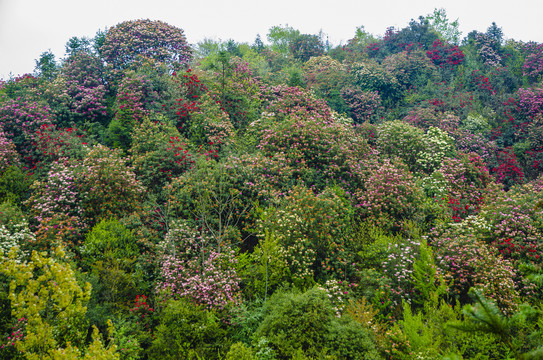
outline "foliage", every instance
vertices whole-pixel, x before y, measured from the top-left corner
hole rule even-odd
[[[293,39],[289,44],[289,50],[293,57],[303,62],[307,61],[312,57],[320,56],[324,54],[324,45],[321,40],[317,35],[304,34],[300,34]]]
[[[34,251],[29,261],[22,262],[17,259],[18,248],[13,248],[8,257],[1,257],[1,263],[2,275],[7,276],[10,282],[9,289],[9,296],[12,306],[12,315],[14,319],[25,319],[24,330],[25,337],[20,337],[14,342],[17,349],[24,352],[28,358],[36,359],[43,358],[53,358],[56,351],[60,348],[83,345],[86,336],[85,315],[86,305],[89,300],[91,289],[88,283],[82,286],[78,284],[74,273],[66,259],[66,254],[61,248],[57,248],[52,257],[47,257]]]
[[[164,308],[161,313],[161,321],[155,332],[155,338],[151,346],[148,350],[149,359],[197,359],[201,358],[212,359],[216,359],[223,355],[228,351],[229,345],[225,328],[213,311],[204,309],[184,300],[171,300],[166,303]]]

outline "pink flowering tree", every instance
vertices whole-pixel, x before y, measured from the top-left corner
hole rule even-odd
[[[165,63],[175,69],[185,65],[191,60],[192,52],[182,29],[173,26],[161,21],[153,21],[146,19],[121,22],[107,31],[103,44],[98,51],[108,67],[114,70],[121,70],[125,69],[133,63],[138,56],[155,59],[160,62]]]
[[[67,127],[76,124],[80,127],[84,123],[103,123],[107,120],[108,114],[107,103],[107,91],[106,86],[103,80],[103,66],[100,59],[86,52],[81,51],[68,58],[60,74],[48,87],[45,91],[44,96],[47,100],[57,120],[57,124]]]
[[[533,81],[540,79],[543,74],[543,44],[539,44],[532,42],[530,42],[524,46],[524,52],[527,53],[523,67],[523,75],[526,76]]]
[[[0,174],[2,174],[4,170],[6,170],[8,166],[13,165],[17,165],[19,162],[19,155],[16,150],[14,143],[9,139],[7,137],[0,127]]]
[[[472,286],[481,289],[484,294],[495,301],[504,314],[511,313],[516,309],[520,300],[516,279],[517,273],[511,261],[504,259],[496,253],[496,251],[472,235],[454,234],[449,233],[441,236],[432,243],[436,257],[436,263],[445,282],[451,284],[449,291],[451,295],[458,296],[463,303],[468,300],[467,293]]]
[[[236,258],[232,249],[228,247],[219,248],[209,233],[192,228],[186,222],[178,221],[173,223],[164,240],[159,246],[161,250],[161,255],[158,260],[158,265],[160,269],[160,279],[155,290],[165,298],[187,298],[210,309],[222,310],[232,305],[239,305],[241,301],[239,284],[241,280],[236,273]]]
[[[129,71],[121,81],[118,88],[117,93],[116,100],[114,105],[115,113],[114,117],[110,123],[108,129],[110,140],[114,146],[128,149],[132,141],[131,134],[133,128],[142,121],[144,117],[150,114],[149,107],[158,99],[158,94],[153,90],[153,86],[150,80],[144,75]]]
[[[30,170],[34,169],[36,160],[32,156],[33,148],[36,138],[36,134],[42,125],[51,124],[52,118],[49,107],[39,103],[26,101],[8,100],[0,104],[0,122],[5,137],[11,140],[20,154],[25,165]]]
[[[381,103],[381,98],[377,91],[362,91],[361,89],[352,87],[346,87],[341,90],[341,95],[348,106],[352,117],[355,123],[357,124],[370,121],[382,110]]]
[[[406,220],[416,220],[420,214],[419,210],[423,200],[423,194],[421,189],[415,184],[415,180],[413,176],[402,162],[395,162],[385,159],[379,166],[371,170],[370,175],[364,185],[364,190],[360,190],[356,192],[355,197],[357,200],[357,211],[360,216],[372,224],[381,228],[394,231],[404,229]]]

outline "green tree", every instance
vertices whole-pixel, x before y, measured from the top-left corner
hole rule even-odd
[[[435,8],[432,14],[428,14],[425,18],[430,24],[433,28],[440,36],[444,40],[451,44],[458,45],[460,42],[460,38],[461,32],[459,29],[459,23],[458,19],[451,21],[447,16],[446,11],[443,7],[439,9]]]
[[[290,44],[300,35],[300,31],[295,29],[287,25],[283,26],[274,26],[268,30],[267,39],[271,42],[272,46],[271,45],[272,50],[276,51],[284,55],[288,54]]]
[[[289,49],[294,58],[299,60],[305,62],[312,57],[324,55],[324,45],[321,40],[317,35],[301,34],[291,41],[289,45]]]
[[[91,290],[90,284],[80,285],[77,281],[75,272],[70,265],[63,249],[57,248],[50,257],[34,251],[28,261],[21,261],[19,248],[14,247],[8,255],[0,257],[0,274],[9,280],[9,298],[11,305],[13,319],[24,319],[24,337],[20,337],[15,340],[15,345],[18,350],[24,352],[28,359],[51,359],[64,348],[84,346],[87,330],[87,325],[85,317],[86,306],[90,298]]]
[[[39,60],[35,60],[36,65],[35,70],[36,75],[41,78],[49,81],[53,80],[56,76],[58,72],[58,66],[55,59],[55,55],[50,51],[44,52],[40,55]]]

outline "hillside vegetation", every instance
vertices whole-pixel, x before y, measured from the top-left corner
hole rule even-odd
[[[543,359],[543,44],[507,39],[497,24],[491,24],[485,33],[474,31],[461,40],[457,22],[448,20],[444,10],[437,10],[402,29],[389,28],[379,37],[358,28],[346,45],[330,47],[323,34],[303,34],[287,25],[270,28],[265,44],[259,35],[253,44],[208,40],[190,46],[181,29],[160,21],[132,20],[98,32],[93,39],[73,37],[67,42],[65,58],[58,60],[48,51],[36,61],[36,72],[0,82],[0,358],[6,359]]]

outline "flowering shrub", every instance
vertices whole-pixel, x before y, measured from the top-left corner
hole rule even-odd
[[[159,257],[160,279],[155,291],[164,296],[178,298],[186,297],[210,309],[222,310],[228,306],[239,304],[241,300],[239,284],[240,280],[235,270],[236,258],[233,251],[228,247],[218,247],[208,232],[200,232],[182,222],[173,223],[164,240],[160,245],[163,255]]]
[[[418,156],[417,163],[423,171],[430,173],[440,167],[442,162],[445,157],[451,157],[455,155],[454,143],[454,139],[445,132],[439,128],[431,127],[423,136],[423,140],[426,144],[426,148],[419,153]]]
[[[455,45],[451,45],[442,43],[438,38],[432,44],[432,48],[427,51],[427,55],[430,59],[436,66],[441,68],[446,67],[450,67],[460,65],[464,60],[464,55],[462,51],[459,47]]]
[[[472,287],[480,288],[486,296],[495,300],[497,304],[504,313],[510,313],[515,310],[519,301],[519,294],[515,282],[516,273],[511,262],[499,256],[485,244],[472,235],[453,234],[449,236],[443,235],[432,243],[436,256],[436,262],[442,273],[444,281],[452,284],[449,290],[453,294],[459,296],[463,301],[467,301],[468,290]]]
[[[232,145],[234,136],[234,127],[230,120],[228,113],[221,108],[221,104],[217,102],[210,96],[205,95],[200,98],[201,102],[197,110],[193,112],[191,118],[190,135],[192,142],[196,145],[205,145],[213,149],[219,148],[224,145]]]
[[[11,140],[7,138],[6,134],[3,132],[0,126],[0,175],[11,165],[17,165],[19,162],[19,155],[16,150],[14,144]]]
[[[131,213],[140,208],[144,191],[143,187],[137,179],[132,168],[127,165],[126,159],[122,157],[120,150],[111,150],[101,145],[95,145],[82,162],[84,172],[79,174],[78,179],[79,192],[81,196],[81,206],[85,223],[92,225],[102,219],[113,217],[120,218]]]
[[[396,231],[402,228],[404,222],[410,219],[414,219],[418,216],[420,205],[422,204],[423,194],[420,188],[416,185],[412,174],[402,164],[395,163],[385,159],[379,166],[371,170],[370,175],[364,186],[365,190],[357,191],[355,194],[357,211],[362,217],[367,219],[370,223],[383,229]]]
[[[106,88],[103,79],[103,67],[100,59],[84,51],[80,51],[68,59],[63,68],[61,73],[45,90],[44,96],[51,107],[51,111],[55,116],[57,125],[69,127],[75,124],[79,126],[85,122],[99,122],[104,123],[107,117],[107,98]]]
[[[413,266],[419,255],[420,241],[409,239],[401,240],[401,241],[388,244],[387,255],[387,259],[382,264],[383,272],[391,281],[386,287],[390,294],[391,298],[391,305],[392,309],[397,309],[404,301],[411,305],[414,294]]]
[[[152,317],[156,309],[153,308],[147,303],[148,299],[146,295],[137,295],[134,301],[134,306],[129,309],[130,313],[137,319],[137,323],[145,330],[143,331],[152,332],[151,325]]]
[[[79,160],[83,159],[89,150],[88,140],[84,131],[79,130],[76,128],[58,128],[54,125],[45,124],[41,126],[35,135],[34,151],[33,158],[36,160],[34,172],[41,174],[48,170],[53,163],[63,159],[75,159]]]
[[[350,295],[348,289],[356,285],[353,283],[346,284],[340,280],[327,280],[323,286],[318,286],[318,288],[326,292],[329,298],[332,303],[335,313],[336,317],[341,317],[344,312],[348,303],[348,299]]]
[[[99,50],[101,56],[108,66],[112,67],[115,71],[124,69],[128,66],[139,56],[155,59],[161,62],[166,63],[175,69],[188,63],[191,59],[192,51],[185,38],[183,30],[167,24],[161,21],[142,20],[126,21],[118,24],[107,31],[104,41]]]
[[[491,168],[491,172],[495,177],[497,182],[502,183],[508,189],[515,184],[519,184],[523,183],[525,177],[522,168],[518,162],[517,158],[515,154],[511,148],[505,148],[497,152],[497,165]]]
[[[341,95],[342,97],[349,107],[351,115],[356,123],[368,122],[372,119],[374,114],[378,113],[381,108],[381,99],[377,91],[370,92],[368,91],[363,91],[357,88],[350,87],[346,87],[341,90]]]
[[[523,75],[527,76],[533,80],[538,80],[543,73],[543,44],[539,44],[532,42],[530,42],[525,45],[524,51],[527,53],[523,67]]]
[[[129,153],[132,155],[131,160],[134,167],[134,171],[137,177],[147,189],[157,194],[161,193],[164,186],[174,178],[182,174],[191,168],[194,161],[188,146],[175,127],[162,122],[152,122],[149,118],[144,118],[142,122],[135,126],[131,134],[133,141]]]
[[[265,234],[265,230],[270,231],[286,251],[285,257],[290,268],[293,277],[302,279],[310,279],[314,272],[316,277],[320,277],[324,274],[334,274],[338,278],[344,278],[352,272],[352,257],[347,248],[347,236],[351,225],[353,210],[348,200],[344,198],[344,194],[341,189],[327,188],[317,196],[309,189],[297,185],[280,200],[281,205],[278,209],[270,208],[256,225],[261,239]]]
[[[34,101],[39,100],[41,88],[40,79],[28,73],[16,77],[6,81],[0,80],[0,98],[3,100],[19,100]]]
[[[33,169],[35,160],[32,156],[33,145],[36,139],[36,134],[42,125],[47,125],[51,123],[51,116],[49,107],[33,102],[12,100],[8,100],[0,104],[0,121],[4,135],[8,139],[12,141],[20,155],[27,168]]]
[[[228,306],[234,306],[239,304],[241,300],[239,290],[239,284],[240,280],[236,273],[235,268],[236,259],[232,250],[221,253],[211,251],[202,262],[200,259],[192,259],[184,260],[166,257],[162,261],[160,275],[162,279],[157,286],[157,291],[167,297],[180,298],[187,297],[209,309],[223,310]]]
[[[381,154],[392,158],[397,157],[401,159],[410,169],[414,170],[418,167],[417,162],[419,155],[427,150],[427,145],[424,138],[424,131],[401,121],[397,120],[386,122],[378,126],[377,148]]]
[[[132,72],[128,72],[120,83],[115,104],[115,115],[109,126],[109,131],[111,139],[114,145],[123,147],[125,150],[129,147],[132,141],[131,136],[131,132],[135,125],[140,123],[145,116],[149,115],[149,106],[156,100],[157,96],[156,92],[152,89],[152,84],[146,76]]]
[[[490,225],[491,231],[484,233],[484,240],[498,249],[504,258],[531,263],[539,263],[543,262],[542,246],[541,241],[542,231],[540,225],[543,218],[537,204],[543,197],[541,185],[541,178],[530,183],[512,188],[507,192],[499,192],[497,197],[482,207],[481,215]]]
[[[498,150],[498,147],[495,141],[490,141],[480,133],[474,133],[469,130],[462,129],[458,129],[451,135],[454,137],[456,149],[463,153],[473,153],[478,155],[488,164],[493,160]]]
[[[355,168],[363,159],[367,158],[370,150],[366,142],[354,132],[353,127],[331,122],[319,117],[304,117],[292,115],[284,121],[273,125],[264,129],[259,147],[265,156],[277,161],[285,159],[285,165],[295,169],[293,176],[302,180],[309,186],[314,186],[317,191],[323,189],[326,185],[335,183],[351,191],[358,186],[359,179]]]
[[[537,115],[541,115],[543,112],[543,87],[537,87],[539,88],[524,89],[522,88],[518,89],[517,94],[519,98],[519,104],[520,110],[526,117],[530,119],[534,119]]]
[[[445,158],[439,171],[443,176],[448,185],[448,197],[441,199],[447,202],[447,206],[452,213],[451,217],[453,221],[458,222],[470,215],[475,214],[479,211],[487,188],[491,180],[488,170],[480,157],[474,154],[467,154],[458,153],[457,158]]]
[[[71,163],[64,160],[53,163],[47,175],[47,181],[37,181],[32,185],[33,193],[31,197],[27,200],[26,205],[30,208],[31,222],[37,226],[57,216],[64,216],[78,218],[82,215],[80,184],[78,180],[78,170],[77,163]],[[76,226],[84,230],[85,226],[81,220],[76,222]]]
[[[4,225],[5,224],[0,224],[0,258],[3,257],[7,258],[12,248],[17,247],[24,250],[19,253],[19,258],[27,257],[29,254],[28,250],[31,244],[35,242],[36,238],[34,234],[30,231],[28,223],[25,218],[21,221],[16,223]]]
[[[480,33],[475,33],[475,44],[478,50],[478,54],[482,59],[484,64],[491,67],[495,68],[501,66],[502,58],[495,49],[499,46],[498,45],[495,39],[486,34]]]

